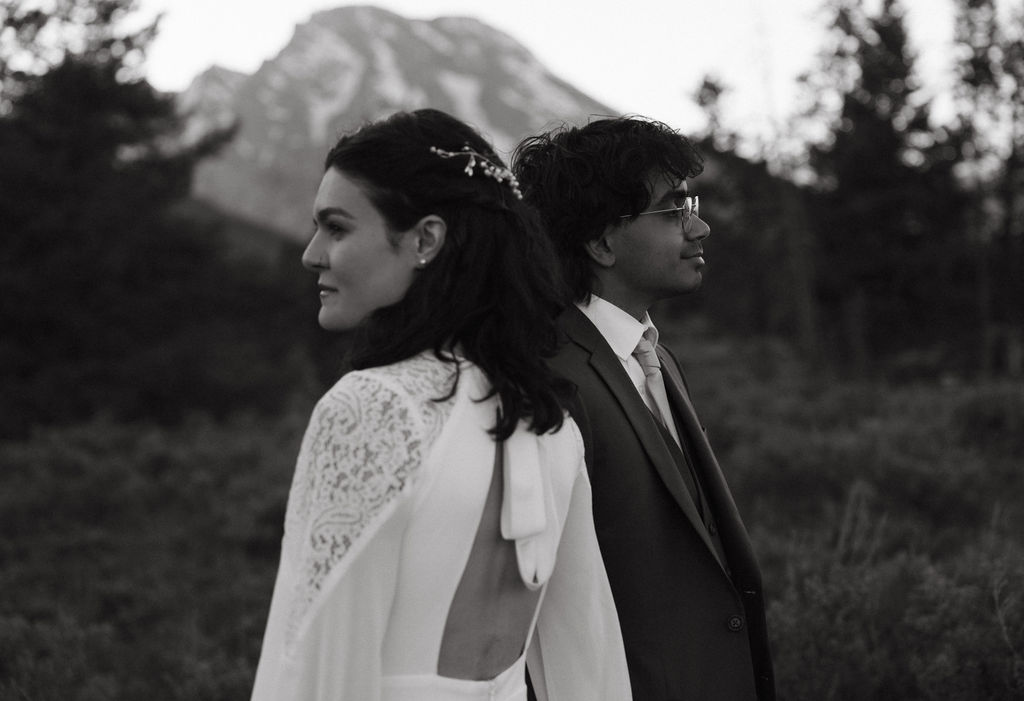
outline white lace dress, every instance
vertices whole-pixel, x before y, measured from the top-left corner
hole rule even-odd
[[[349,373],[318,402],[302,444],[287,507],[282,553],[252,700],[411,701],[524,701],[526,665],[540,701],[623,701],[631,698],[619,627],[592,524],[591,497],[578,429],[570,419],[558,433],[538,436],[520,427],[505,443],[500,468],[496,468],[495,443],[486,432],[494,423],[497,400],[475,401],[486,394],[487,380],[479,369],[463,360],[457,392],[449,401],[433,401],[449,392],[454,369],[427,352],[394,365]],[[470,557],[488,540],[477,538],[497,494],[500,499],[500,542],[505,542],[523,583],[535,591],[528,631],[513,641],[520,656],[496,676],[480,679],[440,674],[453,645],[445,645],[455,600]],[[486,634],[495,619],[482,614],[468,629]]]

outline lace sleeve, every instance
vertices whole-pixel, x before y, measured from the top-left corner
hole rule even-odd
[[[393,513],[402,494],[407,491],[421,462],[422,421],[409,400],[368,373],[356,372],[346,376],[320,400],[315,409],[301,447],[286,513],[282,558],[294,575],[293,592],[285,635],[286,647],[303,631],[325,593],[344,573],[349,563],[372,538],[374,533]]]

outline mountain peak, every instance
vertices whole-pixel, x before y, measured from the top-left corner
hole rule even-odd
[[[311,192],[315,191],[324,154],[342,132],[392,112],[430,106],[447,111],[476,127],[502,152],[509,153],[519,140],[553,122],[583,122],[592,114],[610,114],[611,110],[551,74],[530,52],[513,38],[472,17],[441,17],[430,20],[408,19],[382,8],[362,4],[318,11],[297,27],[289,43],[250,76],[214,68],[200,76],[181,99],[209,121],[224,120],[230,111],[242,124],[234,142],[197,171],[195,193],[240,215],[265,222],[287,231],[303,232]]]
[[[393,19],[399,21],[410,21],[398,14],[384,8],[372,5],[346,5],[317,11],[312,14],[309,21],[325,21],[329,22],[355,18]]]
[[[214,64],[197,75],[182,94],[186,95],[190,93],[212,89],[222,89],[232,91],[248,78],[248,74]]]

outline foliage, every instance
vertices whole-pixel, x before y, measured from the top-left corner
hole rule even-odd
[[[97,67],[106,66],[116,68],[120,79],[136,78],[143,61],[145,49],[157,30],[155,24],[130,31],[121,29],[122,21],[136,9],[137,0],[52,0],[46,3],[26,3],[21,0],[0,0],[0,88],[0,115],[7,115],[34,81],[71,57]]]
[[[231,220],[186,197],[194,165],[231,134],[183,148],[172,102],[138,77],[151,26],[132,33],[119,28],[135,4],[129,0],[54,0],[49,14],[2,0],[0,146],[6,160],[0,175],[0,329],[0,551],[0,699],[241,699],[249,694],[276,567],[285,499],[300,435],[314,397],[337,375],[339,348],[314,330],[311,283],[298,272],[298,250],[251,224]],[[975,302],[971,276],[956,266],[958,200],[949,152],[977,147],[972,129],[944,134],[933,128],[917,94],[897,1],[887,0],[872,18],[853,0],[832,0],[838,41],[828,77],[842,89],[833,140],[820,144],[814,162],[828,187],[813,192],[779,181],[763,163],[738,159],[726,134],[702,144],[715,157],[704,182],[716,191],[714,266],[701,296],[656,311],[667,344],[681,351],[697,403],[751,533],[764,570],[780,694],[783,699],[1009,699],[1024,696],[1024,387],[1018,382],[838,382],[804,371],[821,340],[885,357],[890,366],[943,368],[954,355],[925,356],[956,328],[955,349],[967,347],[976,328],[963,312]],[[696,326],[679,325],[696,307],[727,333],[707,342]],[[985,40],[971,54],[976,75],[1004,69],[980,60],[993,46]],[[723,88],[711,80],[702,89],[705,108],[714,109]],[[777,337],[800,339],[800,356]],[[962,0],[978,12],[986,0]]]
[[[960,216],[963,199],[953,175],[958,135],[931,125],[929,105],[921,98],[899,0],[885,0],[877,15],[868,15],[860,2],[837,0],[829,4],[833,14],[834,46],[819,81],[830,82],[841,90],[840,105],[829,139],[811,149],[811,163],[822,185],[821,206],[815,213],[821,259],[818,268],[829,272],[818,280],[824,320],[833,319],[831,350],[862,375],[870,371],[876,357],[944,340],[950,324],[969,326],[973,311],[961,302],[967,296],[956,292],[970,283],[960,272],[957,251],[963,249]]]
[[[686,364],[694,396],[753,538],[764,572],[780,697],[784,699],[1016,699],[1024,693],[1024,475],[1020,470],[1024,421],[1024,384],[1010,382],[972,385],[913,384],[896,388],[880,384],[824,382],[803,372],[801,362],[786,345],[771,341],[697,343],[691,328],[678,335],[677,347],[687,347]]]
[[[125,0],[64,0],[51,15],[28,11],[6,15],[1,55],[7,66],[21,62],[33,70],[5,70],[5,79],[20,86],[8,112],[0,117],[0,147],[6,158],[0,174],[0,213],[5,224],[0,241],[0,384],[0,435],[24,435],[36,423],[79,421],[102,410],[118,416],[174,422],[196,409],[222,416],[241,405],[275,411],[293,391],[304,392],[318,382],[310,359],[315,330],[313,314],[297,303],[303,294],[313,303],[312,282],[299,273],[299,250],[251,225],[245,235],[273,242],[269,256],[239,255],[222,218],[186,203],[194,166],[231,136],[221,131],[186,147],[181,140],[181,123],[172,97],[157,93],[149,84],[126,73],[128,58],[143,51],[152,28],[127,35],[114,26],[134,4]]]
[[[1024,276],[1024,231],[1021,227],[1024,129],[1024,13],[998,13],[994,0],[958,0],[959,16],[955,26],[959,77],[955,89],[961,115],[949,124],[938,124],[918,80],[900,1],[823,0],[831,23],[820,69],[802,78],[811,106],[795,121],[787,140],[761,146],[762,161],[738,156],[744,145],[722,127],[721,98],[728,89],[712,77],[705,78],[693,97],[706,114],[708,128],[699,141],[710,162],[695,186],[705,192],[712,227],[705,290],[678,308],[705,312],[716,331],[778,334],[794,342],[809,362],[847,375],[908,381],[945,374],[986,378],[1024,374]]]
[[[694,184],[694,193],[704,193],[705,207],[712,232],[705,244],[708,262],[701,289],[696,293],[661,303],[656,318],[678,320],[700,314],[719,333],[785,337],[793,340],[805,359],[816,365],[820,355],[817,309],[815,298],[814,247],[810,223],[806,217],[808,195],[793,184],[770,173],[765,162],[747,160],[728,150],[729,137],[712,131],[697,143],[707,158],[707,168]],[[709,108],[717,95],[714,82],[707,82],[703,94]]]
[[[176,430],[98,420],[73,429],[38,431],[29,442],[0,444],[0,564],[0,582],[5,594],[0,610],[0,698],[68,699],[160,698],[165,699],[207,699],[244,698],[250,690],[277,561],[285,495],[309,401],[274,421],[241,416],[222,426],[198,417]]]
[[[702,342],[692,331],[665,327],[669,344],[681,349],[696,402],[739,503],[764,571],[780,696],[785,699],[1012,699],[1024,692],[1024,476],[1019,472],[1024,386],[1007,383],[977,386],[824,384],[806,375],[791,348],[768,340]],[[314,396],[297,401],[277,419],[243,414],[221,423],[197,416],[174,429],[100,419],[74,427],[38,430],[28,439],[0,444],[0,662],[0,698],[65,699],[151,698],[190,699],[244,698],[250,690],[276,567],[284,505],[298,442]]]
[[[1024,78],[1024,8],[1018,7],[1008,23],[1001,22],[995,0],[957,0],[955,32],[958,80],[955,89],[964,141],[960,174],[970,195],[969,216],[977,270],[977,308],[982,336],[978,363],[985,377],[999,370],[1015,376],[1024,375],[1024,312],[1019,300],[1024,298],[1024,227],[1020,224],[1024,216]]]

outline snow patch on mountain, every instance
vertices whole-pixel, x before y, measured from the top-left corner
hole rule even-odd
[[[553,114],[571,114],[578,106],[578,100],[552,80],[544,67],[530,56],[510,54],[502,56],[500,60],[503,67],[509,74],[518,76],[520,82],[516,87],[504,86],[500,91],[501,99],[512,106],[518,102],[525,91],[536,103],[544,105]]]
[[[413,33],[437,52],[444,55],[451,56],[455,55],[458,49],[457,45],[443,33],[434,28],[431,23],[422,21],[415,21],[410,25]]]
[[[188,116],[181,137],[185,143],[195,143],[208,134],[230,126],[237,119],[232,104],[235,94],[248,77],[244,74],[217,66],[213,66],[202,73],[193,81],[189,88],[178,96],[179,110]]]
[[[474,76],[447,71],[439,71],[438,80],[455,106],[455,112],[465,120],[490,138],[498,151],[510,152],[515,144],[515,138],[492,124],[488,115],[481,105],[480,96],[482,89],[479,79]]]
[[[410,107],[421,106],[426,102],[426,94],[421,90],[416,90],[406,81],[400,68],[397,55],[389,43],[379,38],[374,38],[370,45],[374,60],[375,74],[375,89],[384,99],[396,104]]]
[[[198,107],[221,106],[228,105],[240,85],[249,77],[245,74],[216,66],[212,66],[197,77],[188,88],[178,98],[179,105],[185,111],[190,111]]]
[[[474,38],[479,42],[489,47],[493,51],[527,52],[520,43],[510,36],[472,17],[456,16],[454,17],[443,17],[432,20],[434,24],[449,33],[459,36],[464,39]]]
[[[293,74],[302,70],[306,79],[312,78],[312,88],[307,94],[309,136],[315,141],[324,141],[332,132],[331,121],[346,110],[359,90],[367,71],[368,61],[357,49],[348,42],[325,30],[314,35],[315,39],[298,55],[284,57]]]

